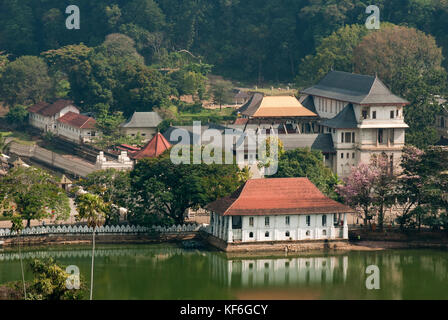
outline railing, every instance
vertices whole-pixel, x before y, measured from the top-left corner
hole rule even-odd
[[[112,226],[101,226],[96,229],[96,234],[142,234],[154,232],[159,233],[171,233],[194,232],[199,231],[202,225],[194,224],[186,224],[182,225],[174,225],[169,227],[157,226],[146,227],[130,225]],[[92,233],[93,229],[92,227],[77,225],[62,225],[57,226],[42,226],[26,228],[21,231],[20,235],[25,236],[59,234],[85,234]],[[17,232],[6,229],[0,229],[0,238],[7,237],[16,236]]]

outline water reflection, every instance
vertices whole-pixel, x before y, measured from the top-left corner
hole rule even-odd
[[[250,255],[234,257],[230,257],[223,253],[203,250],[188,250],[172,245],[144,245],[130,246],[102,245],[96,249],[95,280],[95,296],[99,299],[261,299],[269,298],[290,299],[448,299],[448,255],[444,251],[426,250],[413,250],[370,252],[350,252],[341,254],[264,257]],[[48,248],[22,252],[25,260],[52,257],[61,265],[77,265],[86,279],[90,279],[91,248],[87,246],[83,247],[66,247],[67,250]],[[0,283],[21,280],[19,256],[16,251],[0,251]],[[370,265],[377,265],[381,273],[381,290],[367,290],[365,285],[366,277],[366,267]],[[25,276],[32,280],[32,274],[27,270]]]
[[[347,277],[348,263],[348,256],[303,257],[265,258],[247,258],[233,259],[229,260],[221,256],[212,256],[211,267],[213,278],[218,279],[223,283],[230,287],[251,287],[294,286],[299,284],[314,285],[325,283],[344,283]]]

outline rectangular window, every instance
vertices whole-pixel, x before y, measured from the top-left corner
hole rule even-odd
[[[322,226],[326,226],[327,224],[327,217],[328,216],[324,215],[322,217]]]
[[[344,134],[345,133],[341,132],[341,143],[344,143]]]
[[[311,225],[311,218],[308,214],[308,216],[306,216],[306,225],[309,226]]]
[[[362,110],[362,117],[363,119],[367,119],[367,110]]]
[[[390,129],[390,135],[389,137],[390,143],[394,143],[394,137],[395,131],[392,127],[392,129]]]
[[[390,118],[393,119],[394,119],[394,111],[390,111]]]
[[[352,143],[355,143],[355,134],[353,131],[352,136]]]
[[[355,153],[352,153],[352,159],[355,159]]]
[[[341,159],[344,159],[344,153],[341,153]]]
[[[290,218],[291,217],[287,216],[285,218],[285,223],[286,225],[290,225]]]
[[[378,129],[378,143],[382,144],[383,142],[384,130],[382,129]]]
[[[270,221],[269,217],[265,217],[265,226],[269,226],[270,222]]]
[[[351,140],[351,136],[352,136],[350,132],[346,132],[345,135],[345,141],[346,143],[350,143],[352,142]]]
[[[372,114],[372,119],[376,119],[376,111],[373,111]]]
[[[249,226],[253,227],[254,225],[254,217],[249,217]]]

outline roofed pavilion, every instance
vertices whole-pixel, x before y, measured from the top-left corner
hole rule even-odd
[[[155,158],[159,156],[167,150],[171,148],[171,145],[159,131],[142,149],[130,155],[131,159],[140,160],[146,158]]]

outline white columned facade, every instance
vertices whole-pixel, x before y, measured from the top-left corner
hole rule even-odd
[[[348,239],[348,230],[347,215],[348,214],[344,213],[344,218],[343,233],[343,237],[344,239]]]

